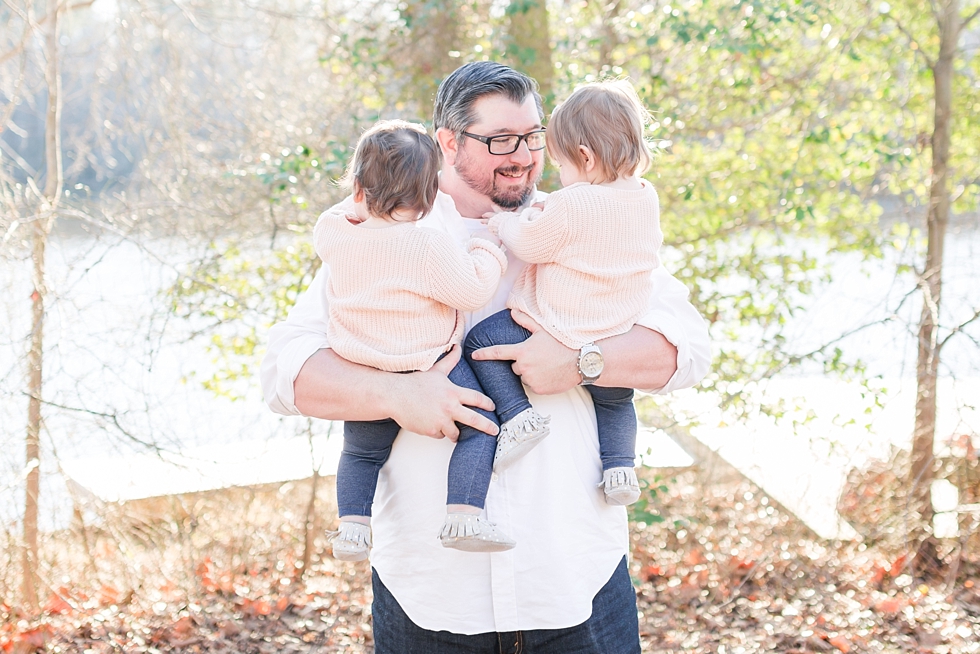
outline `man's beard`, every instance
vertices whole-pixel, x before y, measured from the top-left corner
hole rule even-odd
[[[525,185],[520,187],[498,188],[496,184],[497,173],[508,174],[530,172],[535,168],[534,163],[526,167],[515,165],[504,166],[494,169],[488,177],[482,177],[471,167],[469,159],[460,152],[455,167],[457,174],[467,185],[475,191],[490,198],[495,205],[503,209],[512,210],[523,206],[530,198],[534,191],[535,185],[540,177],[540,173],[533,178],[529,176]]]

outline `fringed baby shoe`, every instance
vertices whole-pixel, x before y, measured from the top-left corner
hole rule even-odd
[[[447,517],[439,537],[443,546],[469,552],[497,552],[511,549],[516,546],[516,542],[498,529],[494,524],[479,516],[466,514],[450,513]]]
[[[638,480],[634,469],[627,467],[619,467],[605,470],[603,474],[603,481],[598,485],[604,488],[606,502],[611,505],[628,505],[638,501],[640,494]]]
[[[345,561],[359,561],[367,559],[372,543],[370,526],[351,521],[341,521],[338,531],[327,532],[328,540],[332,541],[333,556],[337,559]]]
[[[493,467],[494,472],[500,472],[510,466],[529,451],[550,433],[550,417],[542,416],[530,407],[502,425],[498,435]]]

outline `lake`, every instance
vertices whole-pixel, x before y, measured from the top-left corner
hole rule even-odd
[[[159,294],[176,280],[178,267],[196,256],[205,245],[157,238],[140,243],[119,238],[53,237],[49,252],[49,285],[53,290],[46,327],[45,410],[42,511],[47,528],[67,524],[72,509],[57,461],[91,462],[148,451],[139,442],[153,442],[167,452],[192,450],[213,458],[244,443],[291,442],[305,437],[309,422],[300,418],[280,419],[265,408],[256,384],[239,402],[218,397],[200,386],[215,368],[204,339],[189,340],[192,326],[170,318]],[[916,300],[903,301],[912,281],[894,275],[895,259],[865,263],[855,256],[834,261],[834,282],[820,289],[790,325],[789,334],[798,351],[810,349],[864,325],[873,325],[839,342],[847,355],[863,358],[871,374],[881,376],[883,410],[864,413],[869,401],[858,388],[805,369],[770,382],[769,397],[800,398],[819,416],[815,422],[794,431],[790,420],[778,424],[759,416],[746,425],[729,425],[709,394],[684,392],[673,398],[673,407],[692,421],[692,433],[751,475],[786,506],[831,506],[847,468],[887,452],[889,444],[908,445],[914,393]],[[0,281],[7,291],[0,300],[5,319],[0,326],[0,418],[4,447],[0,453],[0,518],[8,525],[17,521],[22,502],[23,442],[26,408],[24,355],[29,331],[29,269],[24,262],[3,262]],[[980,397],[980,346],[965,335],[950,342],[943,353],[940,437],[980,432],[975,398]],[[980,305],[980,237],[976,230],[952,229],[948,239],[943,302],[944,320],[962,320]],[[315,422],[313,430],[322,437],[329,425]],[[261,453],[250,459],[261,468]],[[968,334],[977,339],[979,324]],[[656,464],[656,451],[645,462]]]

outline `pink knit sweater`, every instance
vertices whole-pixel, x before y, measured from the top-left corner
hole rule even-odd
[[[651,271],[660,265],[658,253],[663,240],[659,219],[658,193],[644,180],[640,190],[625,190],[585,183],[573,184],[548,196],[544,209],[529,208],[519,213],[498,213],[490,219],[489,227],[518,258],[530,264],[515,284],[508,306],[528,313],[551,335],[567,346],[573,348],[628,331],[646,311],[652,289]]]
[[[366,228],[350,223],[343,211],[323,213],[314,229],[315,250],[331,270],[327,290],[329,306],[328,338],[332,349],[347,360],[390,372],[428,370],[445,351],[462,339],[463,321],[461,311],[472,311],[485,305],[492,297],[507,264],[505,253],[489,241],[473,237],[462,251],[449,235],[411,223],[402,223],[379,229]]]

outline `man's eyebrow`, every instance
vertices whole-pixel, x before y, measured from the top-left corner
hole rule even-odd
[[[542,129],[543,127],[540,122],[535,125],[526,132],[509,128],[499,128],[499,129],[486,132],[482,135],[491,136],[506,134],[520,135]],[[473,131],[468,129],[467,131]]]

